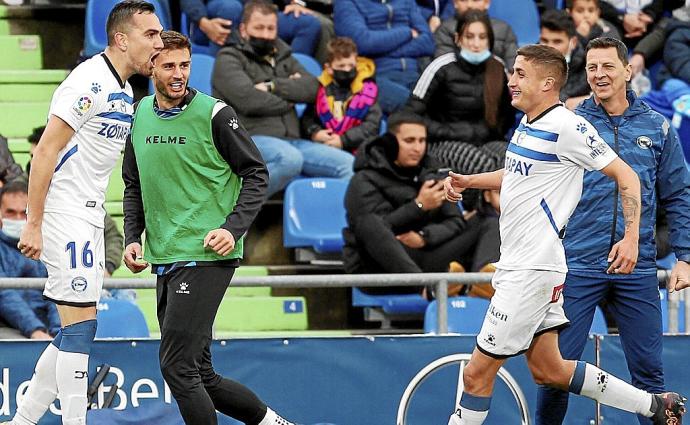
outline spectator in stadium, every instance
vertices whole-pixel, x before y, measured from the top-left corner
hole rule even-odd
[[[415,0],[393,0],[385,2],[366,0],[337,0],[334,6],[334,21],[337,35],[351,38],[357,44],[359,54],[374,59],[376,66],[377,82],[379,89],[379,102],[384,113],[388,115],[404,105],[420,75],[419,62],[421,58],[433,55],[434,49],[434,42],[429,26],[422,16]]]
[[[28,199],[26,182],[22,180],[13,180],[0,189],[0,277],[37,278],[47,278],[47,271],[40,261],[35,260],[24,257],[18,250],[17,245],[21,231],[26,221],[26,211]],[[57,310],[54,304],[43,299],[41,290],[25,290],[5,289],[0,291],[0,319],[19,332],[22,337],[34,339],[52,339],[60,329],[60,321]],[[0,334],[4,337],[17,337],[16,333],[1,329]]]
[[[541,16],[541,30],[539,43],[553,47],[560,51],[565,57],[568,64],[568,80],[561,90],[561,99],[570,110],[574,109],[578,104],[589,96],[591,91],[586,78],[584,50],[578,39],[573,19],[565,10],[548,10]]]
[[[15,163],[12,154],[9,149],[8,142],[6,138],[0,135],[0,188],[5,184],[18,177],[24,176],[21,166]]]
[[[681,80],[687,84],[690,84],[690,21],[684,21],[673,19],[669,24],[667,28],[667,38],[664,50],[664,63],[668,69],[672,77]]]
[[[484,11],[470,10],[458,18],[455,38],[456,46],[455,50],[437,58],[427,67],[418,82],[406,106],[406,110],[424,117],[429,140],[434,146],[434,155],[440,158],[445,158],[445,151],[435,144],[445,141],[462,142],[479,146],[489,141],[503,139],[508,129],[513,123],[514,111],[510,103],[506,77],[503,64],[491,54],[494,41],[492,28],[488,17]]]
[[[436,44],[436,50],[434,56],[437,57],[456,50],[456,41],[455,37],[457,25],[457,19],[469,10],[478,10],[487,12],[490,5],[490,0],[454,0],[455,15],[444,20],[440,28],[435,32],[434,37]],[[512,70],[517,49],[517,39],[515,34],[509,24],[502,20],[495,18],[490,18],[491,25],[494,36],[494,45],[492,53],[501,60],[507,70]]]
[[[180,0],[182,9],[186,14],[191,24],[190,34],[194,43],[204,45],[210,45],[213,56],[217,54],[218,50],[224,46],[232,43],[231,33],[238,28],[243,11],[243,0]],[[286,2],[280,0],[275,2],[280,8],[278,15],[279,38],[291,44],[293,51],[313,56],[320,39],[322,31],[320,20],[314,16],[314,12],[304,6],[302,2]]]
[[[327,145],[300,138],[300,124],[294,107],[295,103],[313,103],[319,87],[319,81],[306,71],[292,55],[289,47],[277,37],[277,11],[271,3],[259,0],[251,0],[245,4],[240,32],[242,37],[238,42],[221,50],[217,57],[212,78],[213,94],[232,106],[259,149],[267,165],[270,177],[268,191],[269,196],[281,190],[294,178],[301,175],[342,178],[351,178],[354,158],[350,153]]]
[[[374,79],[375,65],[371,59],[358,57],[356,44],[350,38],[340,37],[332,40],[329,44],[327,60],[319,80],[320,84],[314,104],[308,106],[302,118],[302,127],[304,135],[313,141],[347,151],[353,152],[364,142],[378,136],[382,112],[377,102],[378,88]]]
[[[671,244],[678,260],[667,286],[670,292],[690,286],[690,173],[686,166],[676,132],[664,117],[653,111],[626,86],[631,77],[627,48],[621,41],[611,38],[598,38],[587,45],[587,79],[595,96],[581,103],[575,112],[590,122],[602,138],[639,175],[641,182],[641,217],[639,238],[629,250],[623,247],[617,253],[638,252],[636,266],[631,274],[618,274],[616,270],[607,270],[615,253],[614,243],[624,239],[623,223],[629,221],[618,206],[609,202],[618,196],[618,187],[599,172],[585,172],[581,199],[569,221],[564,242],[568,268],[564,292],[564,310],[571,324],[559,334],[560,349],[564,359],[579,359],[585,346],[596,305],[604,299],[608,301],[619,328],[622,344],[634,386],[655,394],[664,392],[664,377],[662,357],[662,320],[656,267],[655,222],[657,207],[665,208],[669,222]],[[568,393],[553,389],[540,388],[536,424],[547,425],[561,424],[568,404]],[[640,424],[651,424],[648,419],[640,417]],[[611,251],[607,258],[604,254],[607,248]],[[587,130],[581,131],[587,138]]]
[[[440,164],[426,154],[426,130],[424,120],[413,114],[401,112],[391,115],[387,133],[360,147],[355,164],[355,173],[346,192],[345,202],[348,226],[343,232],[345,243],[343,254],[345,270],[349,273],[411,273],[448,271],[450,262],[467,254],[472,245],[463,237],[466,223],[457,205],[444,202],[443,193],[443,180],[449,171],[440,169]],[[365,288],[368,293],[421,293],[422,287]]]
[[[595,38],[602,37],[608,37],[622,39],[616,28],[610,23],[601,18],[601,10],[599,4],[599,0],[566,0],[566,6],[568,11],[573,20],[577,32],[578,38],[582,46],[586,46],[589,41]]]
[[[243,255],[243,238],[263,203],[268,182],[267,170],[259,152],[232,108],[212,97],[187,86],[191,63],[191,46],[188,38],[174,31],[162,31],[163,50],[152,59],[155,94],[144,98],[136,109],[131,133],[127,140],[123,163],[125,230],[127,243],[124,262],[133,273],[140,273],[150,265],[157,276],[157,312],[161,331],[160,368],[187,425],[218,424],[217,410],[246,424],[265,425],[293,425],[268,408],[249,388],[215,373],[211,359],[212,326],[219,306]],[[166,139],[175,138],[180,144],[164,145],[147,143],[152,133]],[[146,235],[144,258],[141,241],[144,230]]]

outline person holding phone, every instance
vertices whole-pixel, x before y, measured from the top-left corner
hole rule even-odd
[[[467,225],[458,206],[444,202],[443,179],[449,174],[434,159],[427,155],[426,127],[422,118],[413,114],[399,113],[391,115],[389,121],[388,133],[360,147],[355,162],[355,172],[347,191],[345,200],[348,228],[344,229],[345,248],[343,254],[347,273],[412,273],[448,271],[450,262],[459,259],[474,246],[470,238],[465,237]],[[423,287],[387,287],[383,288],[362,288],[367,293],[422,293]]]

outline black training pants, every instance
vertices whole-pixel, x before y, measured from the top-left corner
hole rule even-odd
[[[179,268],[166,275],[158,276],[157,285],[158,319],[161,331],[161,340],[159,356],[162,374],[178,404],[186,425],[217,425],[216,410],[249,425],[256,425],[264,418],[267,407],[251,390],[240,384],[216,374],[212,367],[210,347],[212,336],[212,327],[218,308],[235,271],[234,267],[201,266]]]

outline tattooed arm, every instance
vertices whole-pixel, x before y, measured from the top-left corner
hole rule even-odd
[[[636,172],[618,157],[606,167],[602,169],[603,173],[616,181],[621,197],[625,227],[625,233],[622,240],[613,245],[608,257],[609,267],[606,273],[627,274],[632,272],[637,262],[641,203],[640,182]]]

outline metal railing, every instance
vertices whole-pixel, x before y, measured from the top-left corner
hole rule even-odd
[[[365,286],[370,287],[403,286],[424,286],[435,285],[436,290],[435,294],[438,306],[437,313],[437,325],[438,333],[448,333],[447,290],[447,284],[454,283],[469,285],[491,282],[492,273],[422,273],[420,274],[340,274],[318,275],[278,275],[250,277],[237,276],[232,279],[232,286],[239,287],[246,287],[267,286],[277,288],[317,288]],[[155,288],[155,277],[148,278],[108,278],[104,280],[104,288],[109,289],[150,289]],[[45,278],[0,278],[0,289],[43,289],[45,282]],[[669,295],[669,332],[674,333],[678,332],[678,316],[681,293],[676,292]],[[685,302],[685,325],[686,333],[690,328],[690,302]],[[659,280],[665,282],[670,276],[670,270],[659,270],[657,276]]]

